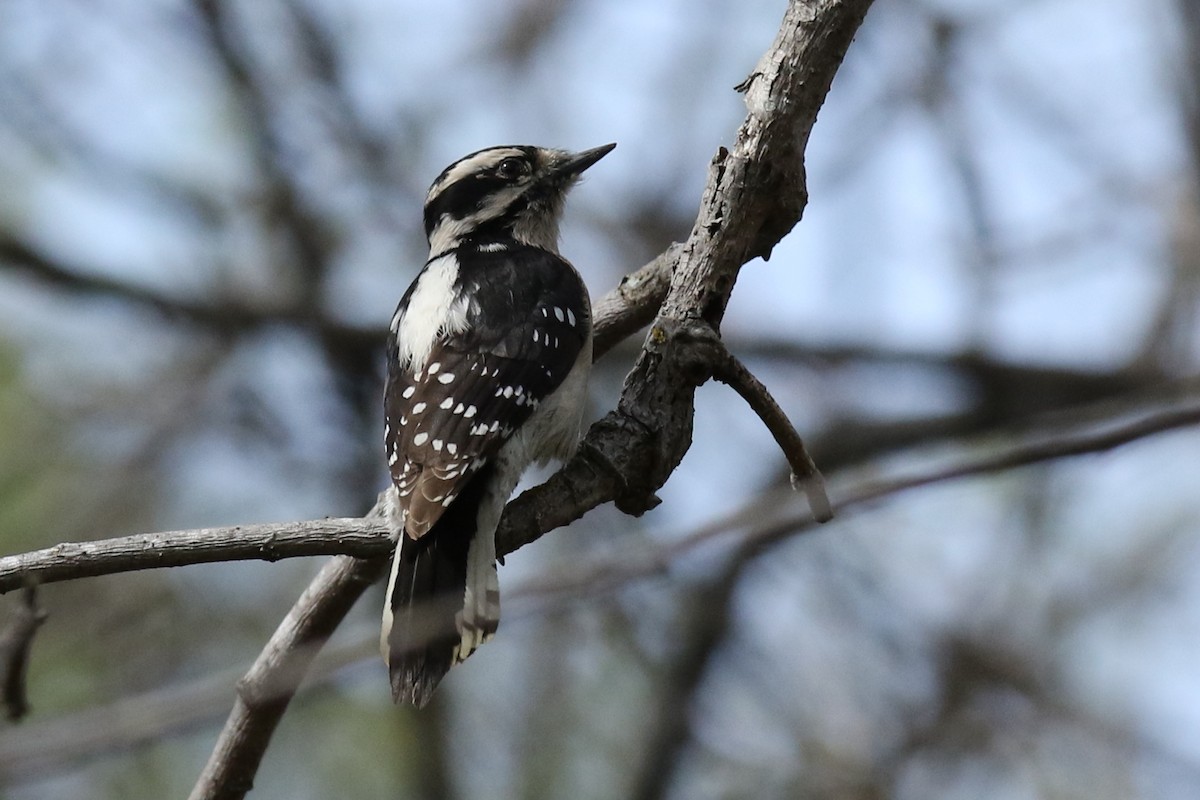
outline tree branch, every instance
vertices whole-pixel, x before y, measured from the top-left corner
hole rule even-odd
[[[1107,420],[1078,424],[1065,430],[1061,424],[1050,424],[1038,429],[1019,432],[993,432],[965,445],[980,452],[887,478],[841,478],[829,483],[834,508],[840,515],[910,490],[971,477],[978,477],[1045,462],[1104,452],[1155,435],[1200,424],[1200,398],[1192,397],[1188,403],[1169,408],[1128,412],[1121,421]],[[815,528],[820,522],[810,510],[787,511],[792,490],[783,489],[755,497],[746,507],[720,520],[638,555],[626,552],[616,559],[599,559],[585,565],[527,581],[513,595],[522,599],[557,600],[610,592],[630,582],[664,574],[678,560],[721,537],[733,537],[732,562],[746,562],[780,540]],[[1013,443],[996,445],[997,439]],[[781,509],[780,513],[770,514],[770,509]]]
[[[1122,421],[1106,420],[1099,424],[1092,423],[1062,434],[1061,425],[1054,426],[1051,432],[1041,431],[1020,439],[1010,446],[984,448],[987,438],[979,444],[986,452],[973,457],[883,480],[869,480],[855,484],[843,491],[833,488],[834,506],[839,512],[913,489],[965,478],[992,474],[1044,462],[1104,452],[1156,434],[1200,424],[1200,400],[1193,398],[1188,404],[1143,413]],[[810,512],[784,516],[773,524],[761,526],[748,540],[759,550],[782,538],[813,527],[818,521]],[[699,544],[701,540],[688,537],[676,543],[676,548],[689,549]]]
[[[328,562],[293,606],[239,685],[235,704],[213,751],[190,796],[191,800],[241,798],[252,788],[254,777],[273,733],[297,688],[323,643],[333,632],[361,594],[381,577],[387,565],[386,557],[366,560],[340,556]]]
[[[236,335],[282,324],[313,330],[323,341],[343,351],[358,352],[382,350],[386,331],[384,327],[356,326],[331,319],[321,311],[307,312],[297,306],[264,307],[243,305],[233,300],[222,299],[219,304],[165,295],[148,288],[104,276],[94,275],[58,262],[27,244],[7,236],[0,236],[0,260],[11,271],[23,273],[45,285],[78,295],[110,297],[152,310],[167,319],[194,325],[222,335]],[[623,278],[619,286],[596,302],[594,352],[596,359],[605,354],[621,341],[652,322],[665,296],[670,277],[679,256],[681,245],[675,244],[643,266]]]
[[[666,296],[672,275],[678,263],[682,249],[682,244],[674,243],[661,254],[637,270],[623,277],[617,288],[607,294],[594,305],[594,316],[597,322],[593,342],[594,357],[598,358],[609,351],[617,344],[652,322]]]
[[[714,371],[714,377],[735,389],[764,423],[787,458],[792,470],[791,480],[793,487],[804,492],[815,517],[822,522],[832,519],[833,511],[826,493],[823,477],[806,448],[802,439],[777,402],[762,383],[729,351],[725,349]]]
[[[26,678],[30,653],[35,634],[46,619],[46,612],[38,606],[36,583],[31,581],[26,584],[21,603],[13,613],[8,625],[0,636],[0,673],[2,677],[2,691],[3,703],[8,719],[14,721],[21,719],[29,710]]]
[[[62,543],[46,549],[0,558],[0,594],[18,588],[31,579],[44,583],[153,568],[239,560],[275,560],[300,556],[341,555],[364,557],[383,554],[389,547],[386,524],[370,517],[358,518],[334,518],[299,522],[244,525],[143,534],[79,543]]]

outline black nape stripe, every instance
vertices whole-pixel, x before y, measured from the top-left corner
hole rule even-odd
[[[491,176],[472,176],[461,180],[448,187],[426,207],[424,221],[426,236],[430,237],[444,216],[454,220],[464,220],[479,212],[484,206],[488,197],[499,189],[509,186],[510,182]],[[484,236],[500,234],[511,229],[517,217],[529,207],[531,199],[529,191],[516,197],[503,209],[496,209],[495,214],[478,220],[471,233]]]
[[[453,219],[464,219],[479,210],[488,196],[507,183],[493,176],[479,175],[470,175],[448,186],[426,206],[424,217],[426,235],[430,236],[444,215]]]

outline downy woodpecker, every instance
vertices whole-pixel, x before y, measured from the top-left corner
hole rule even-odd
[[[523,472],[532,462],[570,456],[577,445],[593,348],[589,295],[575,268],[558,254],[558,229],[566,195],[582,173],[616,146],[610,144],[577,153],[527,146],[492,147],[468,155],[446,168],[429,188],[424,207],[424,225],[431,252],[425,266],[404,295],[391,322],[385,395],[386,453],[398,505],[394,515],[399,540],[387,587],[381,642],[394,698],[423,707],[449,668],[465,659],[497,630],[500,611],[494,535],[504,506]]]

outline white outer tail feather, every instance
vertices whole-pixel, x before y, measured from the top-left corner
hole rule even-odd
[[[386,491],[384,501],[384,517],[388,524],[390,534],[396,549],[392,556],[384,603],[380,642],[380,648],[385,664],[390,667],[390,654],[389,637],[394,621],[393,609],[390,600],[393,594],[399,566],[398,550],[404,531],[404,511],[400,504],[397,488],[392,484]]]
[[[479,529],[469,546],[465,593],[463,609],[456,616],[456,622],[461,638],[459,646],[454,655],[454,663],[461,663],[479,647],[493,636],[500,620],[499,584],[495,556],[494,529]]]

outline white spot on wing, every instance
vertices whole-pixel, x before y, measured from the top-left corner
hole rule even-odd
[[[405,399],[411,398],[415,391],[415,386],[409,385],[402,393],[402,397]]]
[[[429,438],[428,433],[424,432],[420,432],[414,436],[413,441],[414,445],[420,446],[424,444]]]
[[[455,375],[452,373],[443,373],[438,376],[438,381],[443,384],[448,384],[455,380]]]
[[[440,405],[439,403],[439,408],[449,410],[454,404],[454,398],[450,397],[446,397]]]
[[[412,408],[412,413],[419,414],[423,412],[428,405],[424,402],[417,402]]]

